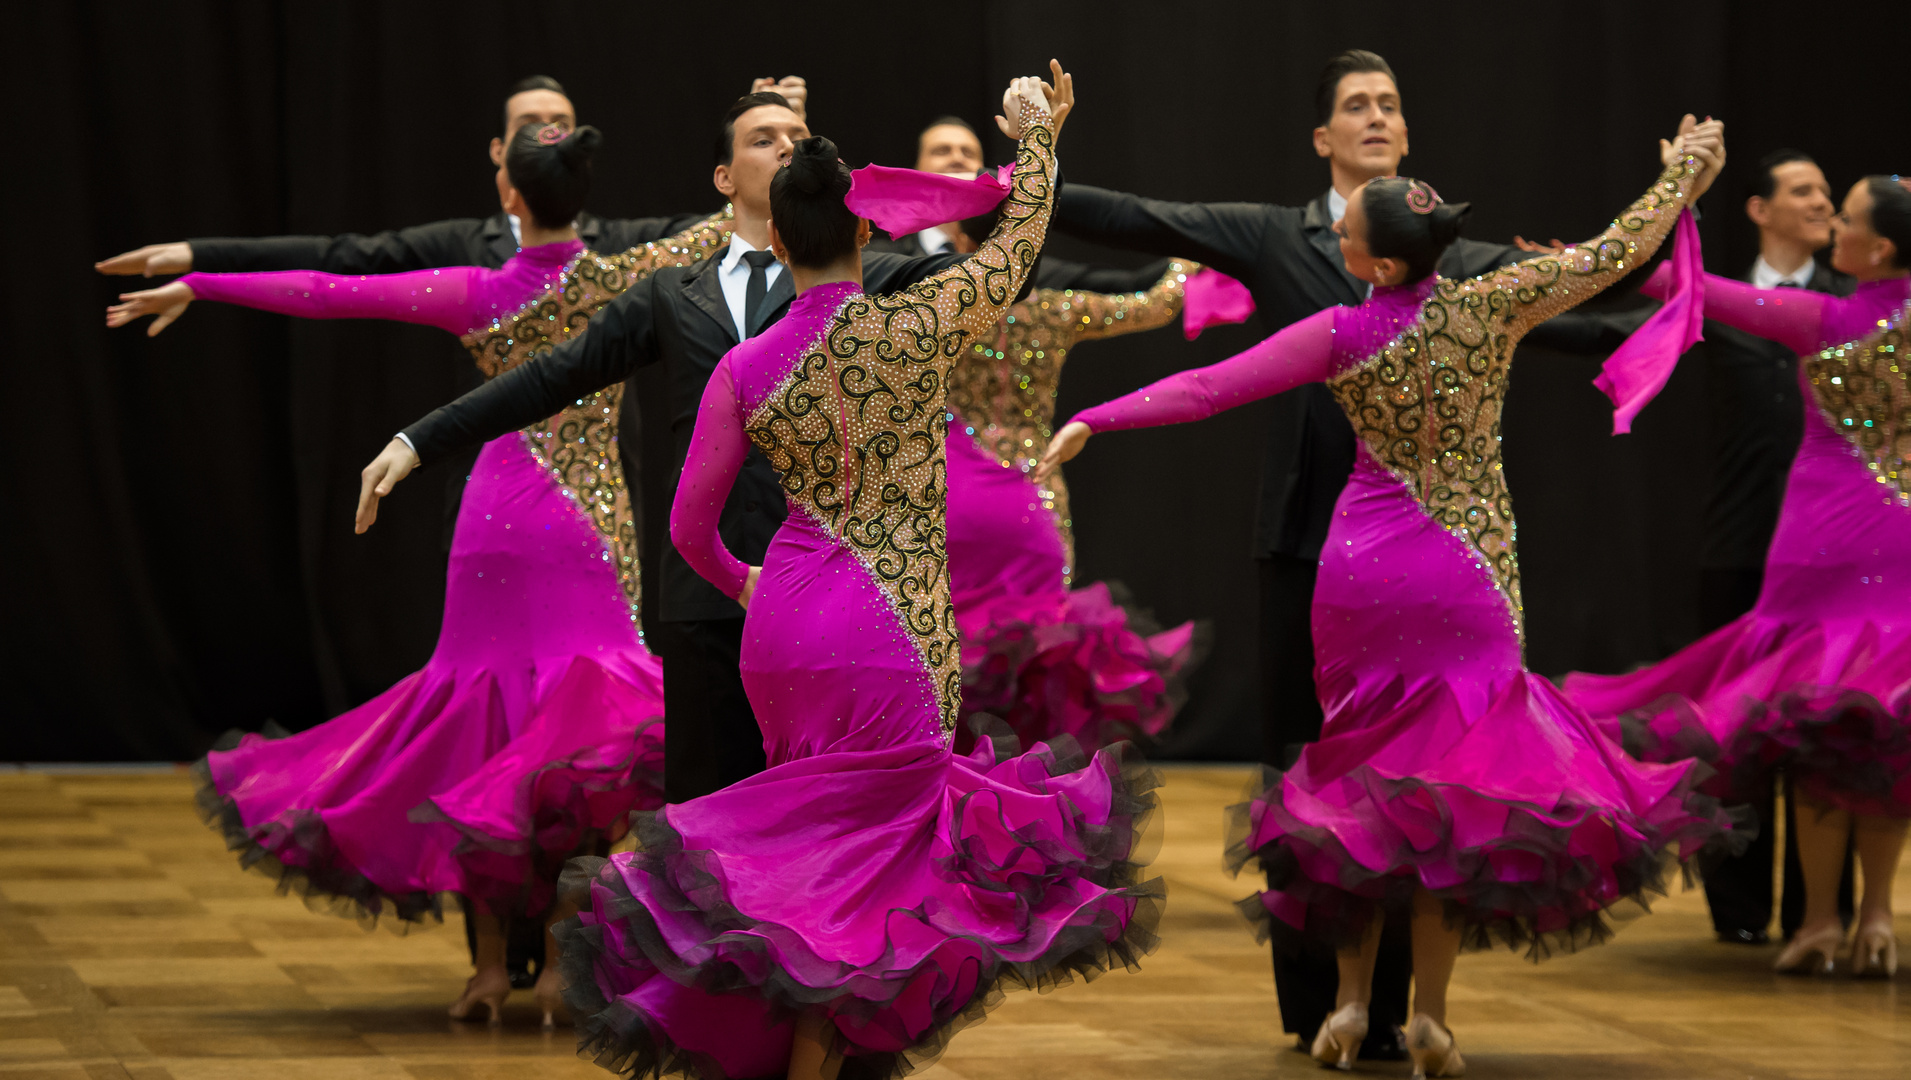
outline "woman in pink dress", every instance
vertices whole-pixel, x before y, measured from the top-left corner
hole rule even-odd
[[[961,696],[960,645],[944,556],[945,389],[953,357],[1001,318],[1039,252],[1052,206],[1054,121],[1040,80],[1018,79],[1005,99],[1005,127],[1021,146],[1004,222],[972,258],[894,295],[862,293],[860,248],[869,227],[842,204],[851,178],[828,139],[805,138],[771,184],[772,247],[788,266],[797,294],[786,317],[725,355],[708,383],[671,516],[672,538],[690,564],[747,608],[741,675],[764,734],[769,769],[721,791],[638,818],[639,851],[575,863],[567,879],[585,898],[578,924],[564,930],[567,991],[587,1053],[630,1076],[832,1078],[848,1059],[859,1076],[896,1076],[928,1060],[1008,988],[1044,987],[1134,961],[1148,945],[1160,887],[1137,882],[1130,856],[1135,819],[1148,802],[1115,750],[1067,764],[1046,748],[998,758],[990,744],[971,756],[952,752]],[[759,568],[737,561],[718,535],[718,511],[752,446],[776,467],[792,507]]]
[[[1347,270],[1376,287],[1360,307],[1324,309],[1230,361],[1176,375],[1078,415],[1052,442],[1043,470],[1074,457],[1093,433],[1195,420],[1317,380],[1330,386],[1359,435],[1358,459],[1326,540],[1313,611],[1317,682],[1326,715],[1322,736],[1240,813],[1228,858],[1236,866],[1258,857],[1271,888],[1243,904],[1250,915],[1335,941],[1340,949],[1339,1007],[1322,1027],[1312,1050],[1319,1060],[1348,1069],[1364,1035],[1383,908],[1411,908],[1416,1001],[1406,1036],[1417,1076],[1458,1076],[1464,1067],[1446,1023],[1446,989],[1458,951],[1502,940],[1538,955],[1603,939],[1603,909],[1658,889],[1663,848],[1689,856],[1728,825],[1713,801],[1694,792],[1690,766],[1637,764],[1545,680],[1525,670],[1513,517],[1499,452],[1499,420],[1514,348],[1531,327],[1607,288],[1652,254],[1722,160],[1721,131],[1708,123],[1666,149],[1664,173],[1594,240],[1462,282],[1435,276],[1437,257],[1457,235],[1465,212],[1409,178],[1379,178],[1354,191],[1337,229]]]
[[[1698,757],[1717,765],[1724,795],[1770,784],[1773,767],[1789,771],[1800,806],[1797,841],[1806,887],[1805,919],[1775,964],[1779,971],[1829,973],[1846,937],[1835,900],[1847,845],[1854,842],[1866,882],[1850,957],[1857,974],[1888,975],[1896,970],[1891,891],[1911,812],[1911,502],[1902,389],[1907,366],[1900,361],[1861,373],[1852,369],[1856,341],[1898,318],[1911,290],[1911,194],[1899,178],[1873,175],[1853,186],[1836,221],[1832,265],[1859,280],[1854,294],[1841,298],[1800,289],[1762,289],[1711,274],[1704,278],[1704,316],[1779,342],[1798,353],[1807,419],[1768,556],[1761,595],[1752,611],[1655,666],[1620,676],[1573,674],[1565,692],[1593,716],[1622,725],[1631,751],[1652,762]],[[1643,291],[1663,291],[1658,274]]]
[[[984,713],[1004,721],[1024,744],[1070,736],[1089,752],[1127,739],[1146,745],[1163,734],[1185,696],[1182,685],[1198,654],[1194,623],[1161,630],[1101,581],[1073,589],[1074,539],[1066,489],[1059,474],[1038,485],[1029,475],[1048,445],[1063,365],[1080,343],[1167,326],[1180,314],[1186,282],[1200,266],[1173,261],[1159,279],[1125,293],[1037,287],[956,359],[948,390],[948,540],[952,596],[963,642],[964,718]],[[975,222],[964,221],[963,246],[988,233]]]
[[[577,403],[537,428],[495,440],[481,450],[463,494],[452,542],[441,636],[427,666],[367,703],[310,730],[276,740],[251,733],[199,763],[201,810],[248,867],[271,874],[314,906],[371,923],[382,917],[409,923],[441,917],[441,894],[455,893],[470,904],[478,970],[450,1014],[463,1019],[483,1003],[495,1025],[508,991],[504,920],[515,917],[555,920],[570,913],[553,902],[563,861],[624,835],[630,811],[662,805],[663,704],[660,662],[645,647],[638,627],[638,540],[618,450],[619,385]],[[588,191],[597,130],[526,126],[514,137],[498,179],[505,209],[519,219],[524,247],[500,268],[451,267],[388,275],[344,276],[305,271],[188,275],[161,288],[127,295],[108,314],[111,327],[154,313],[158,330],[197,297],[310,318],[378,318],[436,326],[460,336],[487,378],[534,359],[558,342],[583,331],[597,309],[657,267],[695,262],[727,240],[726,215],[717,215],[672,238],[611,255],[586,251],[571,225]],[[548,1025],[559,999],[554,944],[547,935],[547,962],[536,989]]]

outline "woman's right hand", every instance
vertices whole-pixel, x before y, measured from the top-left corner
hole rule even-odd
[[[120,327],[147,315],[156,316],[146,333],[149,337],[156,336],[182,314],[195,297],[192,288],[180,281],[174,281],[158,288],[120,294],[121,303],[108,307],[106,325],[110,328]]]
[[[1088,425],[1080,421],[1071,421],[1064,426],[1051,441],[1041,461],[1036,468],[1034,476],[1037,483],[1044,483],[1064,464],[1079,455],[1093,431]]]

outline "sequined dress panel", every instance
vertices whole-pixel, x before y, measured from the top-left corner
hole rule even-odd
[[[1604,936],[1603,909],[1654,889],[1660,849],[1691,855],[1726,822],[1692,790],[1687,766],[1640,765],[1523,662],[1514,519],[1499,452],[1500,415],[1515,347],[1530,328],[1607,287],[1653,253],[1683,209],[1690,166],[1674,166],[1593,240],[1473,279],[1377,288],[1360,307],[1330,309],[1291,325],[1238,358],[1175,376],[1077,416],[1097,432],[1198,418],[1315,380],[1327,383],[1359,438],[1356,462],[1323,548],[1313,605],[1316,681],[1326,716],[1321,738],[1239,812],[1231,833],[1230,862],[1260,861],[1273,887],[1243,904],[1251,919],[1273,919],[1344,942],[1357,938],[1378,904],[1403,903],[1421,886],[1443,899],[1476,946],[1501,941],[1544,949],[1577,946]]]
[[[640,819],[638,851],[575,866],[581,924],[566,948],[569,999],[587,1051],[636,1075],[773,1076],[787,1071],[793,1012],[826,1015],[860,1075],[894,1075],[937,1050],[959,1016],[980,1011],[1010,971],[1039,986],[1059,968],[1129,962],[1147,892],[1131,884],[1126,861],[1135,799],[1113,753],[1066,765],[1044,747],[1011,756],[953,754],[948,739],[959,708],[958,632],[949,599],[945,546],[945,397],[952,364],[1000,319],[1036,260],[1050,213],[1054,164],[1048,128],[1031,125],[999,231],[969,260],[896,293],[869,296],[849,281],[806,288],[780,320],[724,356],[706,386],[672,512],[672,541],[690,565],[728,595],[741,595],[750,572],[724,545],[717,529],[724,503],[750,450],[762,452],[779,474],[792,511],[769,546],[748,604],[739,666],[763,734],[770,767],[749,779]]]
[[[590,837],[620,831],[629,809],[661,802],[662,732],[661,667],[641,641],[634,622],[637,569],[628,500],[616,450],[615,391],[574,406],[538,429],[493,440],[480,451],[464,491],[450,554],[444,620],[428,665],[366,704],[305,732],[278,741],[254,736],[208,757],[206,803],[246,862],[267,865],[308,892],[343,898],[342,911],[372,917],[422,918],[436,911],[438,893],[456,892],[499,914],[541,910],[550,902],[561,861]],[[676,237],[606,257],[573,241],[525,249],[497,270],[461,266],[372,277],[299,272],[188,276],[196,295],[307,317],[384,319],[429,324],[460,335],[488,375],[531,360],[556,342],[583,331],[592,312],[655,267],[695,259],[720,244],[727,227],[721,214]]]
[[[1720,770],[1719,790],[1736,795],[1769,787],[1771,769],[1783,767],[1812,797],[1859,812],[1911,816],[1911,570],[1911,498],[1906,495],[1905,455],[1911,451],[1899,327],[1911,280],[1903,277],[1868,281],[1844,298],[1786,289],[1766,290],[1707,274],[1705,316],[1785,344],[1800,353],[1799,376],[1806,415],[1804,437],[1791,468],[1758,599],[1752,611],[1652,667],[1621,676],[1571,675],[1566,689],[1591,712],[1624,731],[1636,752],[1657,761],[1699,756]]]
[[[1174,260],[1157,284],[1143,291],[1110,294],[1076,290],[1039,289],[1011,307],[1005,317],[956,361],[951,376],[947,413],[954,437],[948,442],[948,540],[952,600],[963,637],[964,713],[1003,721],[1026,743],[1068,735],[1090,750],[1124,739],[1148,741],[1164,733],[1182,698],[1181,684],[1194,662],[1194,625],[1189,622],[1165,631],[1119,601],[1124,594],[1100,583],[1071,591],[1074,551],[1066,488],[1060,473],[1039,485],[1029,475],[1049,444],[1062,365],[1081,342],[1165,327],[1181,312],[1186,280],[1199,266]]]

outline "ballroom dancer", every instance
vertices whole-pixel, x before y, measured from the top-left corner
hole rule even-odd
[[[1348,1069],[1365,1032],[1384,907],[1410,908],[1415,998],[1406,1037],[1416,1076],[1458,1076],[1464,1067],[1446,1023],[1446,985],[1462,945],[1578,946],[1604,937],[1603,909],[1655,889],[1661,848],[1688,856],[1727,824],[1712,802],[1694,791],[1688,767],[1638,764],[1522,661],[1522,622],[1511,503],[1500,468],[1499,420],[1512,352],[1532,326],[1610,286],[1658,247],[1687,203],[1711,182],[1722,159],[1721,128],[1708,122],[1664,146],[1665,169],[1650,189],[1594,240],[1462,282],[1434,273],[1466,214],[1416,180],[1382,177],[1354,188],[1336,231],[1347,270],[1376,288],[1359,307],[1332,307],[1293,324],[1244,354],[1205,369],[1181,373],[1078,415],[1052,441],[1043,472],[1075,456],[1093,433],[1196,420],[1310,382],[1326,383],[1360,436],[1359,454],[1326,538],[1313,614],[1324,731],[1239,819],[1230,861],[1260,860],[1271,886],[1243,909],[1324,934],[1339,945],[1338,1006],[1312,1044],[1315,1058]]]
[[[1161,736],[1186,695],[1181,685],[1196,658],[1196,627],[1190,622],[1162,632],[1123,605],[1105,582],[1073,590],[1074,540],[1066,488],[1059,473],[1040,485],[1029,476],[1049,442],[1062,367],[1078,343],[1167,326],[1180,312],[1187,279],[1201,267],[1174,260],[1149,287],[1115,292],[1039,287],[966,348],[951,370],[947,406],[952,437],[947,442],[949,583],[961,632],[965,717],[987,714],[1005,721],[1024,745],[1068,734],[1090,751],[1124,740],[1147,744]],[[964,222],[958,251],[975,250],[969,234],[989,235],[973,222]],[[1037,269],[1038,280],[1052,264],[1045,258]]]
[[[1847,934],[1836,900],[1847,842],[1855,846],[1865,885],[1849,959],[1858,974],[1889,975],[1896,966],[1891,889],[1911,810],[1911,574],[1911,507],[1901,470],[1882,459],[1869,440],[1888,435],[1889,411],[1870,413],[1892,380],[1881,372],[1861,386],[1847,385],[1839,343],[1859,339],[1892,317],[1911,294],[1911,189],[1897,177],[1869,176],[1851,188],[1834,223],[1831,266],[1858,281],[1846,298],[1800,289],[1768,289],[1707,274],[1704,316],[1773,340],[1801,357],[1799,379],[1806,410],[1804,435],[1790,472],[1757,603],[1750,612],[1660,663],[1627,676],[1570,675],[1564,687],[1576,704],[1601,718],[1621,717],[1634,751],[1654,762],[1698,756],[1716,763],[1732,794],[1769,783],[1769,767],[1783,765],[1802,809],[1795,821],[1805,886],[1804,920],[1774,965],[1783,972],[1830,973]],[[1661,291],[1658,275],[1642,291]]]
[[[1747,613],[1758,599],[1767,551],[1778,519],[1787,473],[1802,438],[1804,411],[1797,380],[1797,353],[1779,344],[1716,322],[1704,326],[1704,358],[1711,454],[1710,480],[1701,512],[1700,626],[1708,634]],[[1794,287],[1842,296],[1852,292],[1853,279],[1813,258],[1830,244],[1835,202],[1821,169],[1806,153],[1782,148],[1760,160],[1743,210],[1758,231],[1759,254],[1742,279],[1761,288]],[[1704,867],[1703,886],[1718,941],[1758,946],[1767,943],[1775,906],[1781,935],[1789,940],[1804,915],[1804,885],[1796,847],[1795,800],[1786,795],[1783,853],[1776,851],[1780,830],[1773,827],[1778,804],[1773,791],[1742,792],[1759,817],[1759,832],[1744,853]],[[1853,916],[1851,859],[1847,858],[1839,889],[1840,917],[1848,924]],[[1774,905],[1774,859],[1782,859],[1782,901]]]
[[[946,114],[930,122],[918,135],[917,157],[913,167],[918,170],[943,175],[972,177],[984,168],[984,150],[976,130],[965,119]],[[910,256],[940,254],[957,251],[962,229],[962,222],[948,222],[894,235],[880,230],[872,238],[869,251],[888,252]]]
[[[752,779],[645,819],[637,853],[572,864],[575,886],[591,900],[566,945],[567,992],[601,1061],[634,1075],[834,1077],[848,1059],[859,1075],[894,1076],[932,1057],[1007,988],[1051,985],[1134,961],[1148,943],[1159,886],[1136,884],[1129,856],[1134,815],[1143,803],[1114,750],[1069,768],[1046,746],[1018,756],[956,755],[951,746],[962,693],[943,549],[943,391],[955,354],[1001,319],[1044,238],[1055,168],[1051,114],[1041,81],[1012,83],[1002,110],[1020,144],[1013,191],[998,229],[971,259],[897,295],[862,291],[859,250],[869,226],[843,205],[851,177],[828,139],[805,139],[772,188],[775,251],[787,262],[799,293],[787,318],[725,356],[706,389],[671,519],[678,550],[748,612],[742,669],[771,749],[772,767]],[[759,567],[740,561],[721,540],[721,508],[752,444],[770,456],[795,507]]]
[[[1333,229],[1355,187],[1369,179],[1396,174],[1410,148],[1401,92],[1385,59],[1367,50],[1351,50],[1330,59],[1319,76],[1314,101],[1320,125],[1312,131],[1312,150],[1329,165],[1330,189],[1302,208],[1255,203],[1181,203],[1146,198],[1068,182],[1058,198],[1055,229],[1064,235],[1160,257],[1190,257],[1246,284],[1261,318],[1274,330],[1332,306],[1359,304],[1371,288],[1345,268]],[[1310,614],[1321,547],[1356,457],[1357,439],[1326,386],[1303,385],[1276,397],[1261,477],[1253,541],[1260,590],[1259,639],[1264,764],[1277,768],[1289,767],[1302,746],[1320,736],[1322,717],[1313,668]],[[1280,931],[1270,941],[1274,976],[1284,1027],[1304,1050],[1332,1006],[1337,966],[1331,948],[1309,935]],[[1410,964],[1405,922],[1396,920],[1384,937],[1376,986],[1375,1022],[1362,1057],[1404,1059],[1399,1030],[1405,1021]],[[1477,276],[1525,257],[1523,248],[1460,238],[1447,247],[1437,269],[1451,279]],[[1535,328],[1529,341],[1579,354],[1596,350],[1609,334],[1604,324],[1570,311]]]
[[[552,922],[570,913],[552,904],[563,859],[622,836],[630,810],[662,805],[664,740],[661,671],[638,632],[639,565],[636,530],[617,446],[621,384],[579,398],[532,428],[490,441],[478,455],[454,536],[440,639],[427,666],[370,702],[313,729],[280,740],[251,735],[200,763],[201,806],[246,864],[276,874],[283,887],[334,898],[339,912],[416,921],[437,914],[437,895],[451,891],[471,906],[478,970],[451,1015],[463,1019],[481,1002],[495,1024],[510,986],[505,964],[505,922],[515,915]],[[526,246],[500,268],[448,267],[386,275],[343,276],[304,271],[188,275],[160,288],[127,295],[108,312],[109,327],[151,314],[171,322],[197,297],[312,318],[380,318],[435,326],[457,335],[487,377],[534,360],[557,342],[584,333],[595,310],[658,267],[699,262],[728,238],[728,215],[716,215],[668,240],[609,255],[588,250],[573,225],[589,189],[598,130],[523,126],[513,137],[498,181],[503,207],[518,220]],[[548,1025],[558,1002],[554,945],[549,943],[537,991]]]
[[[652,470],[650,491],[674,492],[704,387],[724,353],[761,333],[785,314],[794,296],[791,280],[769,249],[769,181],[809,130],[797,113],[775,92],[762,91],[737,99],[719,124],[713,182],[735,209],[734,231],[729,244],[694,266],[663,269],[624,291],[594,317],[590,334],[558,346],[541,361],[504,374],[407,427],[364,469],[356,527],[361,533],[376,521],[378,501],[422,463],[439,465],[470,446],[535,423],[572,401],[618,384],[652,363],[662,365],[672,449],[669,468]],[[665,537],[658,538],[656,558],[645,557],[661,581],[650,641],[664,664],[666,713],[678,719],[666,727],[666,802],[683,803],[754,775],[764,767],[763,741],[737,667],[744,620],[734,601],[698,576]],[[722,533],[741,557],[758,561],[788,511],[780,481],[760,453],[749,458],[726,506]],[[960,261],[958,254],[906,258],[879,253],[864,260],[865,284],[874,292],[896,291]]]

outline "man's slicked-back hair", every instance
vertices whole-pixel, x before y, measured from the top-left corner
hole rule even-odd
[[[775,106],[793,110],[788,101],[782,94],[772,91],[758,91],[739,97],[726,112],[722,120],[715,148],[715,163],[719,165],[730,165],[734,155],[735,123],[744,114],[754,108],[766,106]]]
[[[959,116],[951,115],[944,115],[934,119],[924,126],[919,133],[919,141],[931,129],[942,126],[955,126],[967,130],[973,135],[980,137],[975,128],[967,121]]]
[[[1317,126],[1326,126],[1333,114],[1337,101],[1337,92],[1342,79],[1350,74],[1365,73],[1383,74],[1397,82],[1394,72],[1382,56],[1369,50],[1352,49],[1333,57],[1322,70],[1316,92]]]
[[[505,127],[508,131],[511,120],[508,109],[510,99],[519,94],[535,91],[551,91],[569,100],[569,96],[559,81],[547,75],[531,75],[517,81],[507,89],[505,102],[506,112],[504,119]]]
[[[1750,187],[1749,196],[1770,200],[1776,192],[1776,181],[1775,172],[1778,167],[1795,162],[1801,162],[1816,165],[1815,161],[1810,155],[1792,148],[1779,148],[1769,153],[1758,162]]]

